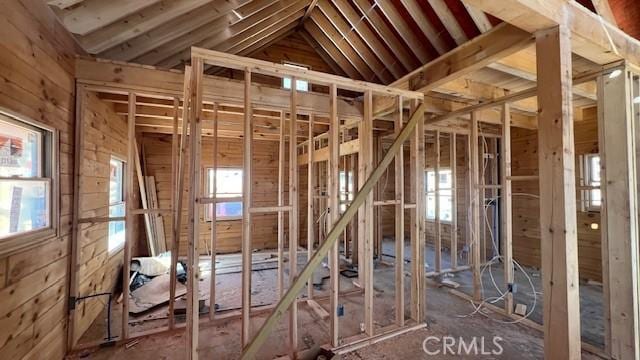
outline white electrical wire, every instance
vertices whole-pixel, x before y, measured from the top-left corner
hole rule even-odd
[[[493,304],[505,298],[509,292],[508,290],[502,291],[495,280],[491,270],[494,263],[504,259],[496,243],[496,240],[487,217],[487,209],[501,196],[492,197],[489,202],[483,205],[484,217],[490,236],[495,256],[491,260],[484,264],[480,273],[480,284],[483,301],[477,305],[471,300],[469,300],[475,311],[465,315],[458,315],[458,317],[463,318],[469,317],[479,313],[488,318],[496,322],[514,324],[522,321],[528,318],[533,312],[537,305],[537,291],[530,276],[520,264],[515,259],[511,259],[512,264],[516,266],[527,279],[532,289],[533,297],[533,302],[530,310],[522,317],[518,319],[510,321],[506,321],[490,317],[481,311],[482,307],[486,304]],[[489,275],[493,285],[500,296],[496,297],[484,298],[484,286],[483,277],[484,271],[489,268]],[[521,196],[539,198],[538,195],[526,193],[512,193],[512,196]],[[483,162],[482,175],[484,179],[486,169],[488,165],[488,160],[484,157]],[[488,152],[488,145],[485,137],[482,137],[484,150]],[[471,220],[471,208],[468,208],[468,215],[469,223]],[[472,233],[474,227],[470,226]],[[478,127],[482,127],[481,122]]]

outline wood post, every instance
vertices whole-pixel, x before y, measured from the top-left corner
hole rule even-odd
[[[405,214],[404,204],[405,200],[404,185],[404,143],[396,153],[394,162],[395,166],[395,198],[397,202],[395,206],[395,299],[395,321],[397,326],[404,326],[405,320],[404,307],[405,309],[404,270],[405,246],[404,238],[405,236],[404,212]],[[398,136],[403,126],[403,98],[399,96],[395,114],[394,129],[395,136]]]
[[[434,186],[435,194],[434,192],[435,208],[435,244],[434,248],[435,254],[435,271],[440,272],[442,268],[442,245],[441,230],[440,207],[441,207],[440,200],[441,191],[440,186],[440,171],[441,155],[440,130],[435,130],[435,161]]]
[[[284,196],[285,176],[284,172],[285,156],[285,113],[283,110],[280,115],[279,145],[278,154],[278,206],[280,207],[284,206]],[[285,243],[284,228],[284,219],[285,213],[279,211],[277,216],[278,226],[278,249],[277,247],[278,257],[277,282],[279,299],[281,298],[285,290],[284,277],[284,247]]]
[[[298,276],[297,267],[297,252],[299,232],[299,211],[298,186],[297,145],[297,100],[296,77],[291,77],[291,90],[290,131],[289,138],[290,144],[289,154],[290,158],[289,163],[289,204],[292,208],[289,219],[289,263],[290,267],[289,278],[289,292]],[[290,355],[294,359],[297,348],[298,337],[297,339],[297,302],[294,301],[289,310],[289,333]],[[297,299],[297,292],[295,296]]]
[[[252,255],[251,216],[250,210],[252,195],[251,189],[252,175],[252,121],[251,92],[252,74],[250,70],[245,70],[244,75],[245,85],[244,98],[243,149],[243,170],[242,227],[242,316],[242,344],[244,348],[251,338],[250,328],[251,322],[251,289]]]
[[[451,182],[452,186],[451,190],[452,218],[451,243],[450,249],[451,263],[451,269],[455,271],[458,265],[457,259],[458,255],[457,243],[458,237],[458,217],[457,192],[458,188],[457,181],[457,144],[456,133],[450,133],[450,146]]]
[[[333,84],[330,88],[330,125],[329,148],[330,153],[329,162],[329,187],[328,191],[329,199],[329,220],[330,228],[335,225],[339,217],[339,201],[340,197],[339,176],[339,170],[340,122],[337,113],[337,87]],[[339,257],[338,240],[330,249],[329,259],[330,275],[330,342],[333,347],[339,346],[339,321],[338,316],[339,286],[340,282],[339,267],[340,266]]]
[[[621,75],[615,77],[605,74],[598,79],[598,121],[602,192],[601,223],[603,274],[603,288],[605,308],[605,319],[610,319],[610,323],[605,321],[606,327],[605,335],[606,351],[614,359],[636,359],[640,357],[638,318],[639,314],[638,303],[638,237],[638,215],[637,143],[639,130],[636,115],[638,105],[633,105],[632,100],[639,95],[636,76],[623,67]]]
[[[201,181],[201,124],[202,96],[203,61],[198,58],[192,58],[192,67],[193,73],[191,79],[191,103],[189,115],[191,136],[190,141],[189,168],[190,176],[189,224],[188,246],[187,253],[187,322],[187,359],[198,359],[199,289],[199,253],[198,249],[200,229],[200,215]]]
[[[128,127],[127,158],[127,167],[125,173],[126,210],[124,255],[123,266],[123,299],[122,322],[122,338],[126,340],[129,336],[129,301],[130,263],[133,238],[133,222],[134,216],[131,211],[135,208],[133,202],[133,192],[134,182],[133,178],[135,155],[135,130],[136,108],[136,95],[133,93],[129,93],[128,100],[128,115],[127,119]]]
[[[175,212],[177,208],[176,204],[177,202],[178,170],[179,154],[180,144],[179,125],[180,97],[174,97],[174,111],[172,135],[172,144],[171,157],[172,161],[171,170],[172,175],[171,180],[171,244],[169,249],[171,254],[170,271],[170,296],[175,293],[175,276],[176,271],[173,259],[177,260],[177,252],[179,237],[176,232],[176,219]],[[175,322],[174,312],[175,298],[169,301],[169,328],[173,329]]]
[[[411,225],[413,229],[411,236],[412,269],[411,273],[412,275],[411,298],[412,302],[411,315],[413,320],[417,322],[421,322],[425,321],[426,298],[424,282],[425,276],[425,239],[426,209],[425,204],[426,200],[425,183],[425,152],[424,129],[424,114],[413,114],[419,117],[415,133],[411,140],[411,167],[412,171],[411,187],[415,208],[412,212],[412,218]],[[414,110],[419,108],[416,100],[413,100],[411,107]]]
[[[479,169],[478,119],[476,113],[471,113],[470,150],[470,184],[471,196],[470,200],[471,210],[470,208],[471,217],[470,221],[471,227],[470,231],[471,239],[471,261],[473,273],[473,296],[475,301],[481,301],[480,281],[481,252],[480,245],[480,210],[479,177],[480,169]]]
[[[216,271],[217,225],[217,204],[214,200],[214,204],[208,205],[212,207],[211,216],[211,224],[210,243],[211,253],[210,257],[211,265],[209,303],[210,301],[209,316],[210,320],[215,319],[216,307]],[[214,103],[213,108],[213,136],[212,140],[213,158],[212,164],[213,170],[213,175],[211,180],[212,184],[212,198],[217,201],[217,172],[218,168],[217,164],[218,146],[218,103]]]
[[[365,226],[361,229],[364,234],[364,258],[361,259],[363,266],[364,274],[362,286],[364,286],[364,300],[365,314],[364,318],[365,328],[365,333],[370,336],[374,336],[373,319],[373,262],[374,230],[373,216],[374,208],[373,203],[374,195],[371,191],[365,201],[363,209],[365,213]],[[361,148],[364,160],[362,166],[364,170],[363,181],[369,178],[373,169],[373,96],[371,91],[365,91],[364,96],[363,136],[361,139]]]
[[[313,115],[309,115],[308,130],[308,145],[307,184],[307,256],[309,260],[312,256],[315,241],[314,222],[314,213],[315,209],[314,202],[314,182],[316,179],[314,168],[316,165],[314,162],[315,144],[313,128],[314,123],[313,119]],[[307,296],[309,300],[313,298],[313,277],[307,285]]]
[[[174,307],[175,303],[177,264],[181,234],[182,212],[182,207],[184,195],[185,167],[187,143],[187,137],[189,121],[189,109],[191,105],[191,87],[192,69],[190,65],[185,67],[183,98],[182,131],[180,138],[180,145],[178,157],[178,168],[176,176],[176,181],[177,187],[173,189],[174,195],[176,199],[173,222],[174,224],[173,231],[175,239],[171,253],[170,286],[169,309],[169,328],[173,329],[175,325]]]
[[[575,167],[572,96],[572,62],[571,43],[569,29],[564,24],[548,30],[536,33],[538,88],[538,103],[539,109],[538,133],[541,246],[544,304],[544,340],[545,359],[579,359],[581,355],[580,315],[577,242]]]
[[[501,158],[502,176],[501,182],[502,188],[500,201],[501,207],[501,214],[502,254],[504,269],[504,280],[507,293],[504,304],[506,313],[511,316],[513,309],[513,294],[511,290],[514,283],[514,272],[512,248],[512,201],[511,158],[511,121],[510,108],[509,104],[505,103],[502,108],[502,142],[500,158]]]

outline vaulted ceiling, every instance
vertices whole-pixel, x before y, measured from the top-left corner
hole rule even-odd
[[[190,58],[189,47],[196,46],[249,56],[294,32],[300,33],[321,55],[342,73],[352,78],[388,84],[414,69],[491,28],[497,21],[457,0],[176,0],[110,0],[50,0],[50,4],[68,30],[73,33],[86,51],[99,57],[171,68],[181,68]]]
[[[182,68],[190,59],[190,46],[196,46],[246,56],[278,61],[264,53],[274,46],[311,47],[333,73],[377,83],[390,84],[406,74],[499,25],[500,21],[467,5],[461,0],[135,0],[45,0],[57,14],[60,20],[87,52],[101,58],[151,65],[163,68]],[[469,75],[434,89],[432,95],[455,100],[474,102],[487,100],[508,92],[530,88],[536,82],[535,48],[530,47]],[[620,20],[617,26],[633,28],[620,13],[624,1],[638,6],[634,0],[577,0],[583,5],[610,21]],[[576,104],[594,104],[595,90],[593,83],[574,88]],[[529,100],[515,104],[514,110],[532,116],[537,112],[536,103]],[[574,67],[587,66],[586,60],[575,56]]]

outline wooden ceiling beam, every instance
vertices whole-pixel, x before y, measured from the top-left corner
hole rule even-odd
[[[281,17],[286,17],[304,8],[305,4],[305,0],[280,0],[269,5],[233,24],[226,29],[214,33],[210,32],[208,37],[196,42],[190,41],[189,46],[180,50],[179,52],[172,54],[165,52],[154,58],[154,62],[163,56],[165,57],[153,64],[163,67],[170,68],[178,66],[190,60],[191,56],[191,46],[195,46],[207,49],[216,49],[220,44],[229,39],[233,38],[241,40],[240,35],[252,28],[259,29],[272,21],[277,21]],[[187,35],[184,40],[193,40]]]
[[[401,42],[379,14],[371,8],[371,4],[364,0],[353,0],[354,4],[360,13],[354,17],[347,11],[350,6],[346,0],[332,0],[334,4],[339,9],[347,16],[353,27],[355,23],[362,22],[361,17],[365,18],[380,37],[392,51],[396,57],[401,61],[407,70],[412,70],[421,65],[412,54],[408,52]]]
[[[80,3],[85,0],[50,0],[46,3],[50,6],[54,6],[60,9],[65,9]]]
[[[328,19],[325,14],[318,9],[310,15],[310,20],[313,21],[324,34],[341,52],[363,76],[367,81],[380,81],[381,77],[377,76],[379,72],[386,73],[386,70],[382,64],[376,64],[369,58],[365,58],[355,47],[355,46],[336,29]],[[385,79],[389,79],[388,72]],[[383,81],[386,83],[390,83],[392,81]]]
[[[108,1],[102,0],[86,0],[74,6],[55,10],[59,18],[66,28],[72,33],[80,35],[85,35],[101,28],[159,2],[161,0],[138,0],[134,1],[126,0],[112,0]]]
[[[402,5],[407,9],[410,15],[414,20],[425,36],[430,42],[439,54],[440,55],[450,50],[449,46],[445,42],[442,38],[442,35],[438,33],[429,19],[428,19],[423,10],[416,0],[401,0]]]
[[[571,39],[573,52],[597,64],[604,65],[625,59],[635,65],[640,64],[640,41],[630,36],[581,5],[574,1],[546,0],[505,0],[498,2],[491,0],[464,0],[468,3],[492,15],[529,32],[533,33],[566,23],[572,33]]]
[[[477,37],[417,69],[390,85],[396,87],[416,91],[427,92],[463,76],[480,69],[503,58],[530,46],[533,42],[532,34],[505,23],[494,28],[490,31]],[[393,106],[388,100],[376,101],[375,113],[384,113]]]
[[[462,1],[462,3],[471,17],[476,26],[482,34],[483,33],[487,32],[493,28],[493,26],[488,17],[483,11],[477,9],[477,8],[470,5],[465,1]]]
[[[383,13],[389,20],[389,21],[404,41],[423,64],[433,59],[432,58],[427,49],[402,17],[398,11],[390,0],[376,0],[375,3]],[[368,2],[368,0],[354,0],[360,3]],[[375,12],[375,9],[370,12]]]
[[[319,27],[312,21],[307,21],[303,24],[304,28],[313,39],[317,43],[321,46],[323,50],[329,54],[346,74],[352,79],[363,79],[363,76],[358,71],[340,51],[325,35]]]
[[[76,77],[80,84],[87,85],[92,89],[102,89],[109,86],[115,94],[119,92],[125,94],[133,90],[140,96],[164,98],[170,99],[183,96],[184,73],[174,70],[164,70],[147,66],[102,60],[79,58],[76,62]],[[228,105],[243,106],[244,82],[236,80],[206,76],[203,80],[203,101],[208,102],[217,102]],[[286,110],[290,109],[290,91],[263,86],[253,85],[251,92],[255,95],[253,103],[255,109],[267,109],[271,111]],[[330,107],[330,99],[328,95],[301,91],[298,95],[298,108],[302,114],[311,111],[320,116],[328,116]],[[362,119],[362,105],[352,99],[338,97],[338,111],[342,119]]]
[[[392,74],[395,79],[399,78],[413,68],[405,68],[403,63],[396,58],[382,43],[366,23],[362,21],[353,8],[344,0],[336,0],[332,2],[328,0],[321,0],[318,5],[325,14],[327,14],[332,21],[342,27],[352,29],[348,32],[355,32],[362,42],[366,44],[379,58]]]
[[[616,19],[608,0],[591,0],[596,10],[597,14],[604,18],[607,21],[613,25],[618,26]]]
[[[151,30],[158,27],[167,22],[196,9],[200,11],[206,11],[207,7],[206,5],[210,4],[215,0],[173,0],[169,2],[161,2],[126,17],[86,35],[77,37],[81,45],[88,53],[97,54],[146,33]]]
[[[468,41],[468,37],[460,25],[457,18],[451,11],[447,5],[443,0],[428,0],[428,1],[432,8],[441,20],[443,24],[458,46]]]
[[[390,83],[403,75],[402,66],[391,56],[392,62],[385,63],[381,55],[375,53],[360,36],[357,31],[352,31],[352,28],[336,10],[334,6],[327,0],[322,0],[317,4],[317,8],[338,31],[341,37],[347,41],[367,64],[375,71],[385,84]]]
[[[231,11],[251,2],[248,0],[229,0],[219,4],[216,2],[201,8],[196,9],[167,22],[160,26],[108,50],[100,53],[99,57],[123,61],[130,61],[134,60],[140,62],[139,58],[144,55],[159,51],[160,48],[165,48],[170,47],[186,38],[191,34],[195,34],[216,26],[228,26],[239,19]]]

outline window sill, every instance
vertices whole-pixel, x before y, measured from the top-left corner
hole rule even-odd
[[[56,229],[50,227],[46,228],[12,235],[0,240],[0,256],[3,256],[30,248],[34,247],[48,240],[55,238],[57,234]]]
[[[242,216],[239,216],[235,217],[218,217],[216,218],[216,222],[231,221],[237,221],[242,220]],[[212,222],[212,219],[205,219],[205,222],[208,223]]]

